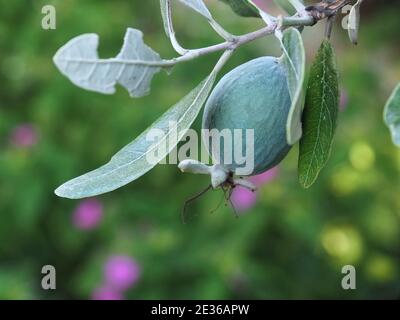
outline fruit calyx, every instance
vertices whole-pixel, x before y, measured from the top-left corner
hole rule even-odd
[[[227,171],[222,165],[218,164],[212,165],[210,166],[196,160],[191,159],[187,159],[180,162],[178,168],[184,173],[202,174],[206,174],[210,175],[211,179],[211,185],[214,190],[220,187],[224,189],[227,188],[235,188],[236,186],[240,186],[254,192],[257,190],[256,186],[248,180],[242,177],[235,177],[232,171]]]

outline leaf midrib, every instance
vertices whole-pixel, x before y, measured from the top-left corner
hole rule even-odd
[[[318,120],[317,138],[313,150],[310,163],[307,170],[306,177],[306,182],[308,182],[309,176],[310,171],[315,157],[314,157],[316,149],[316,148],[318,144],[321,128],[322,119],[321,119],[323,112],[320,112],[319,121]],[[323,53],[322,70],[323,68],[322,83],[322,93],[323,93],[322,97],[322,101],[321,105],[325,105],[326,108],[325,93],[325,88],[326,64],[325,66],[326,58],[326,50],[324,47]],[[308,183],[306,184],[309,185]]]

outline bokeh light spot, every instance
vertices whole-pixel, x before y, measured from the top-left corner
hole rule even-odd
[[[355,263],[361,258],[362,254],[362,240],[360,235],[358,231],[352,227],[348,226],[329,226],[322,232],[321,239],[322,245],[326,252],[331,256],[339,261],[343,263]]]
[[[350,161],[353,167],[357,170],[361,171],[365,171],[369,170],[373,167],[375,160],[375,153],[371,146],[368,144],[364,142],[358,142],[351,146],[349,157],[350,157]]]

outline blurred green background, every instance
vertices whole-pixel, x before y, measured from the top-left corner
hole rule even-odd
[[[341,73],[342,109],[331,159],[315,185],[304,191],[297,182],[297,146],[279,166],[278,176],[259,190],[256,203],[236,219],[229,207],[223,207],[213,214],[209,214],[221,199],[221,192],[213,191],[190,207],[194,216],[188,225],[181,224],[180,213],[184,201],[209,183],[207,177],[180,174],[175,166],[160,165],[140,179],[116,191],[85,202],[57,198],[52,191],[61,183],[104,164],[117,151],[137,136],[160,115],[187,93],[208,74],[219,55],[215,54],[176,67],[171,75],[160,73],[154,78],[151,95],[141,99],[131,99],[121,87],[112,97],[78,89],[58,72],[52,62],[52,57],[59,47],[78,34],[95,32],[100,35],[100,56],[105,57],[115,56],[121,47],[125,29],[132,26],[145,32],[145,42],[166,58],[176,56],[163,32],[158,1],[120,0],[22,0],[0,2],[0,299],[90,299],[102,294],[128,299],[160,299],[301,298],[380,299],[400,297],[400,151],[392,145],[389,133],[382,120],[382,111],[386,99],[400,78],[399,1],[365,1],[359,46],[352,46],[338,20],[333,37]],[[179,38],[187,47],[196,48],[221,41],[202,19],[180,5],[176,5],[174,17]],[[234,33],[242,34],[262,27],[261,20],[236,17],[222,2],[211,0],[206,2],[221,24]],[[279,55],[277,41],[270,37],[241,48],[223,71],[261,55]],[[107,277],[113,277],[106,266],[114,256],[125,256],[130,262],[125,269],[130,287],[116,292],[107,292]],[[323,35],[323,23],[304,31],[308,62],[312,61]],[[57,12],[57,30],[41,29],[41,8],[47,4],[55,5]],[[41,288],[42,265],[54,265],[57,271],[57,289],[46,291]],[[357,272],[357,290],[343,290],[341,268],[347,264],[355,265]],[[86,210],[93,215],[86,226],[79,215]],[[273,13],[278,13],[275,7],[266,2]]]

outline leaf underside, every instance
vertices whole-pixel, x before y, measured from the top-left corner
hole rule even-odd
[[[339,92],[338,83],[338,73],[333,48],[328,40],[324,40],[319,50],[315,60],[311,68],[306,98],[305,108],[303,114],[303,135],[300,141],[299,160],[298,166],[299,174],[299,182],[305,188],[309,188],[316,180],[320,172],[326,164],[329,158],[331,151],[334,134],[336,127],[338,111]]]
[[[126,88],[132,97],[140,97],[149,93],[152,77],[162,69],[156,64],[162,61],[159,55],[143,43],[143,33],[139,30],[128,28],[125,35],[123,47],[117,57],[109,59],[99,59],[97,51],[99,43],[99,38],[97,34],[85,34],[72,39],[57,52],[53,59],[55,64],[63,75],[70,79],[74,84],[84,89],[105,94],[111,94],[115,93],[117,83]]]
[[[301,119],[304,103],[304,90],[306,62],[304,44],[300,32],[295,28],[289,28],[283,33],[282,42],[283,55],[281,59],[281,62],[286,70],[288,81],[289,92],[291,97],[292,103],[288,116],[286,127],[287,139],[288,144],[292,145],[299,141],[302,135],[302,126]]]
[[[389,128],[392,136],[393,143],[398,147],[400,147],[400,82],[392,93],[385,106],[384,113],[384,120],[386,124]]]
[[[168,154],[176,145],[177,141],[181,140],[186,131],[193,123],[206,100],[212,88],[216,78],[216,73],[214,72],[179,102],[172,107],[137,138],[113,156],[110,162],[103,166],[95,170],[69,181],[58,188],[55,192],[58,196],[73,199],[79,199],[94,196],[115,190],[142,176],[150,170]],[[162,130],[164,136],[154,141],[149,141],[147,135],[151,129]],[[176,124],[174,132],[178,132],[176,143],[168,144],[169,139],[172,135],[170,123]],[[156,160],[151,162],[147,161],[147,155],[151,152],[152,154],[156,153]],[[155,152],[155,150],[165,150],[165,153],[159,152]],[[167,148],[161,148],[163,143]]]

